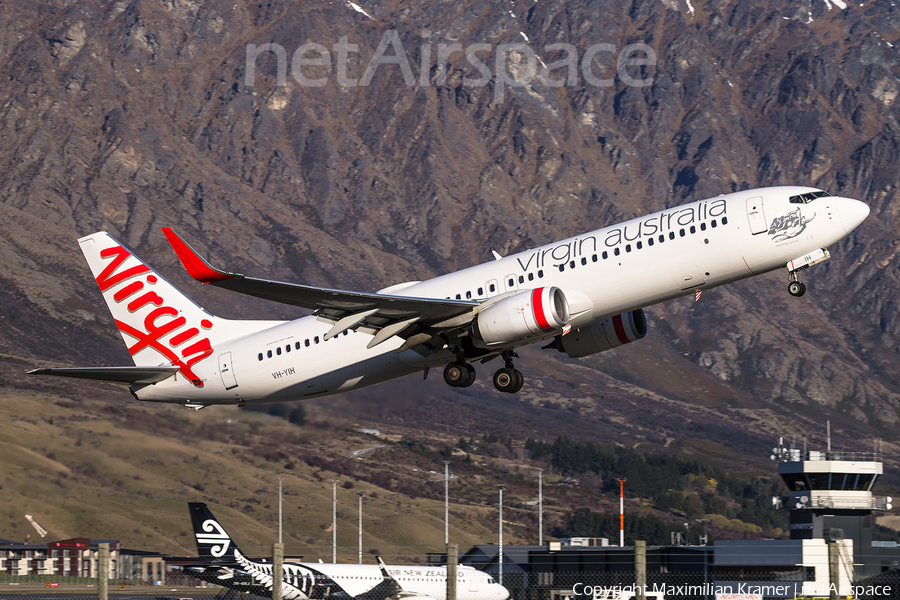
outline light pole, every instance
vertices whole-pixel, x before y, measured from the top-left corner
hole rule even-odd
[[[708,527],[709,519],[698,519],[697,521],[703,523],[704,527],[703,543],[704,561],[704,590],[703,597],[704,599],[708,598],[708,592],[707,588],[708,582]]]
[[[443,461],[445,465],[445,552],[449,545],[449,461]]]
[[[501,586],[503,585],[503,490],[506,484],[500,484],[499,487],[499,553],[498,557],[499,573],[498,581]]]
[[[281,544],[282,542],[282,512],[283,504],[282,487],[283,477],[278,477],[279,489],[279,528],[278,543]]]
[[[332,562],[336,564],[336,551],[337,547],[336,526],[336,506],[337,502],[336,489],[336,484],[337,480],[331,480],[333,484],[333,521],[332,525],[333,535],[333,543]]]
[[[624,483],[627,479],[617,479],[620,484],[620,547],[624,547]]]
[[[539,502],[538,506],[539,510],[539,545],[543,545],[542,520],[542,469],[539,469]]]
[[[363,548],[362,535],[362,501],[364,492],[358,492],[359,500],[359,559],[358,561],[361,566],[362,563],[362,552]]]

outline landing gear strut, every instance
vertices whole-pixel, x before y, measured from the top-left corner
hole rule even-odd
[[[520,371],[515,368],[512,360],[513,354],[510,352],[504,352],[502,356],[505,362],[505,366],[497,370],[493,377],[493,382],[496,389],[502,392],[513,393],[520,391],[524,384],[524,378]]]
[[[798,279],[797,271],[791,271],[790,274],[790,281],[788,287],[789,294],[795,297],[799,297],[803,296],[806,292],[806,285]]]

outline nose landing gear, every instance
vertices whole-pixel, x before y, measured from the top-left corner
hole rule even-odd
[[[788,262],[786,266],[789,273],[789,284],[788,288],[789,294],[795,297],[802,297],[806,292],[806,285],[799,280],[798,276],[798,272],[811,266],[822,262],[830,258],[830,252],[826,249],[817,249],[803,256]]]
[[[789,294],[795,297],[799,297],[803,296],[806,292],[806,285],[802,282],[799,279],[795,270],[790,273],[790,281],[788,286],[788,290]]]
[[[789,283],[788,290],[789,294],[795,297],[799,297],[803,296],[806,292],[806,287],[804,283],[800,281],[793,281]]]

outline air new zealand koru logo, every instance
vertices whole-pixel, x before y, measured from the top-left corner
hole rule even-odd
[[[783,216],[773,219],[768,231],[773,241],[778,242],[794,238],[800,235],[806,228],[807,224],[815,218],[815,213],[810,217],[804,217],[799,207],[798,208]]]
[[[229,537],[215,520],[207,520],[202,524],[202,528],[205,533],[196,533],[195,535],[199,544],[214,544],[210,550],[212,555],[217,558],[222,557],[228,550],[231,541]]]

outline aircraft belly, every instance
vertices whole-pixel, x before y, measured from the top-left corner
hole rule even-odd
[[[362,346],[354,349],[347,349],[338,362],[337,357],[332,355],[330,360],[321,360],[306,363],[302,370],[298,368],[284,378],[284,382],[278,389],[272,390],[259,401],[266,402],[314,398],[365,387],[386,381],[418,371],[419,367],[413,367],[403,364],[393,348],[375,354]]]

